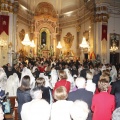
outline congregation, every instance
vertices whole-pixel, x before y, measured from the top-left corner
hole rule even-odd
[[[18,105],[18,114],[19,120],[120,120],[120,65],[105,64],[99,63],[94,63],[90,60],[84,60],[82,65],[79,60],[70,60],[56,59],[48,58],[50,59],[42,58],[30,58],[25,60],[21,59],[15,64],[12,67],[9,63],[1,67],[0,68],[0,92],[4,91],[5,93],[9,93],[9,96],[16,96],[16,101]],[[3,120],[4,110],[2,106],[0,106],[0,120]],[[2,97],[1,92],[0,97]]]

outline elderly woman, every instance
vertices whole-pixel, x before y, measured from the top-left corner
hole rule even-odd
[[[93,114],[93,119],[91,120],[110,120],[112,115],[113,110],[114,112],[115,106],[115,97],[112,95],[111,95],[107,92],[109,84],[108,80],[104,79],[100,79],[102,80],[99,80],[98,84],[98,88],[99,88],[101,92],[98,94],[96,94],[93,96],[91,110],[92,108]]]
[[[68,101],[66,100],[68,95],[67,92],[66,88],[64,86],[60,86],[62,87],[57,87],[59,88],[55,89],[54,94],[53,96],[55,100],[58,100],[56,102],[52,104],[51,113],[51,120],[71,120],[70,115],[70,110],[73,104],[73,102],[72,101]]]
[[[86,120],[88,116],[89,110],[88,106],[86,102],[80,100],[76,100],[73,104],[71,109],[70,114],[73,120]]]
[[[17,89],[17,95],[18,107],[18,111],[19,119],[21,120],[21,116],[20,115],[21,109],[23,104],[32,100],[31,96],[30,95],[30,77],[26,75],[26,76],[23,77],[21,82],[21,86]]]
[[[112,115],[112,120],[119,120],[120,118],[120,107],[116,109],[115,109]]]

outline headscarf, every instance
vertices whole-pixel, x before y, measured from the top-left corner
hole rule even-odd
[[[31,69],[29,69],[26,67],[24,67],[22,72],[21,77],[20,86],[21,84],[22,78],[27,75],[30,76],[30,87],[32,90],[35,86],[35,79],[33,75],[30,70]]]

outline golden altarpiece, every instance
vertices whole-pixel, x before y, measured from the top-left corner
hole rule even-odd
[[[52,56],[55,54],[57,42],[56,35],[57,35],[56,30],[58,26],[57,24],[58,20],[57,15],[52,5],[48,3],[44,2],[43,2],[39,4],[38,5],[35,10],[34,23],[35,21],[34,37],[35,43],[37,46],[35,52],[38,56],[44,57],[45,55],[45,57]]]

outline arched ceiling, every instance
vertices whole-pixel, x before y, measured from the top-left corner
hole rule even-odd
[[[51,4],[51,6],[52,4],[54,8],[56,12],[56,13],[61,14],[67,12],[72,11],[79,8],[84,2],[84,0],[19,0],[19,3],[23,5],[27,8],[32,9],[30,10],[35,11],[35,9],[39,3],[43,2],[47,2]]]

